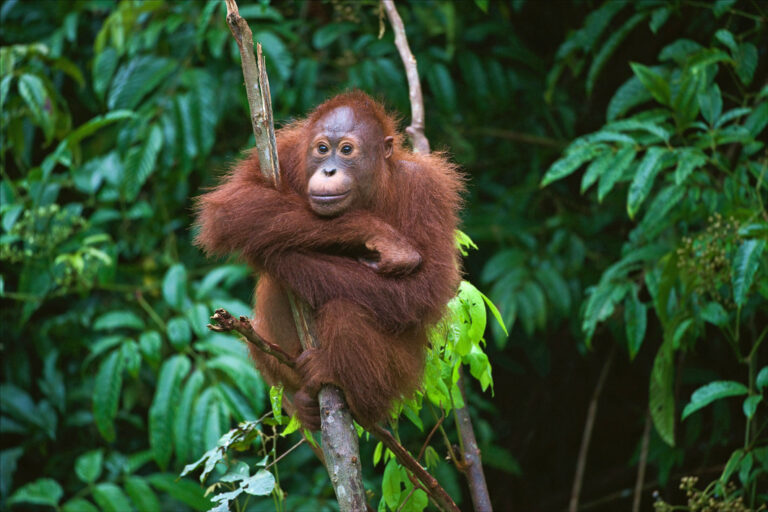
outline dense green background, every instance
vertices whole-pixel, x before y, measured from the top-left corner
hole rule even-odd
[[[764,343],[768,321],[768,160],[764,143],[768,111],[768,5],[757,0],[704,2],[681,0],[636,2],[485,0],[458,2],[438,0],[398,4],[419,66],[425,97],[427,134],[434,148],[447,150],[470,178],[463,228],[480,247],[465,260],[466,276],[497,303],[511,332],[507,338],[496,325],[486,333],[496,393],[470,390],[470,401],[496,510],[563,510],[569,498],[587,408],[602,368],[608,363],[580,501],[596,510],[629,510],[646,418],[651,417],[644,509],[651,508],[651,490],[673,503],[685,503],[677,488],[681,475],[700,476],[699,489],[718,479],[736,484],[730,495],[757,506],[768,487],[768,344]],[[2,183],[0,187],[0,295],[2,322],[0,410],[0,508],[15,502],[11,509],[68,503],[66,510],[90,510],[83,498],[106,510],[206,507],[194,479],[174,481],[181,468],[212,446],[236,421],[258,417],[268,409],[266,389],[235,342],[204,329],[214,307],[248,314],[253,279],[242,265],[208,261],[191,244],[191,200],[252,143],[237,49],[224,23],[224,2],[6,1],[1,6]],[[277,124],[284,124],[336,92],[355,86],[371,93],[409,119],[407,84],[389,27],[375,2],[241,2],[241,10],[265,49]],[[325,473],[304,446],[280,462],[281,487],[289,493],[288,510],[334,508]],[[466,510],[471,505],[461,476],[443,461],[433,471]],[[367,483],[377,494],[381,468],[372,469],[373,442],[362,444]],[[417,452],[424,434],[404,426],[400,435]],[[252,510],[272,510],[272,500],[251,500]]]

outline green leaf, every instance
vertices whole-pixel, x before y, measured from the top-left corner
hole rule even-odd
[[[96,319],[93,325],[93,330],[108,330],[124,328],[139,330],[143,330],[145,327],[143,320],[134,313],[127,310],[123,310],[119,311],[112,311],[105,314]]]
[[[756,379],[756,384],[758,391],[768,387],[768,366],[764,366],[758,373]]]
[[[630,186],[627,202],[627,210],[630,218],[634,218],[640,206],[646,198],[652,187],[657,173],[661,170],[663,159],[669,152],[664,148],[654,146],[649,149],[641,162]]]
[[[678,163],[675,172],[675,184],[680,186],[695,169],[704,165],[707,161],[706,155],[696,148],[684,148],[676,152]]]
[[[721,327],[727,324],[729,317],[726,311],[720,303],[712,301],[707,304],[701,311],[701,318],[705,321],[717,326]]]
[[[102,450],[93,450],[78,457],[75,462],[75,473],[80,480],[85,483],[94,483],[99,477],[102,470],[103,454]]]
[[[613,161],[607,172],[600,177],[598,188],[598,201],[601,203],[605,196],[609,193],[625,171],[634,160],[637,153],[633,146],[624,146],[617,152]]]
[[[39,77],[29,74],[22,74],[18,80],[18,90],[30,110],[35,121],[43,130],[46,140],[50,140],[53,134],[54,125],[50,113],[52,110],[51,106],[46,104],[52,101],[47,92],[44,83]]]
[[[674,380],[674,353],[671,340],[664,340],[655,358],[651,374],[649,394],[649,407],[652,419],[657,432],[663,441],[671,446],[675,445],[674,433],[675,419]]]
[[[650,93],[636,76],[633,76],[616,90],[607,107],[606,117],[608,121],[613,121],[625,114],[631,109],[636,106],[651,100],[652,97]]]
[[[744,126],[753,138],[757,138],[768,124],[768,102],[763,101],[754,108],[752,112],[744,123]]]
[[[738,46],[734,38],[733,34],[729,31],[725,29],[719,29],[715,34],[715,38],[729,49],[732,53],[738,51]]]
[[[204,376],[201,370],[197,369],[191,375],[184,385],[178,405],[173,425],[174,433],[173,437],[176,457],[180,462],[186,462],[195,456],[191,451],[189,442],[190,436],[190,422],[193,412],[192,408],[195,400],[198,396],[204,382]]]
[[[23,486],[14,492],[8,499],[6,504],[11,505],[19,503],[25,503],[37,505],[44,505],[56,507],[63,495],[63,490],[60,484],[53,479],[45,478],[41,478]]]
[[[506,335],[509,334],[506,326],[500,313],[498,309],[490,299],[485,295],[480,292],[481,295],[486,305],[491,312],[498,324]]]
[[[173,447],[173,427],[179,393],[180,382],[190,369],[190,361],[184,355],[176,355],[165,361],[161,368],[154,398],[149,411],[149,436],[150,446],[154,454],[155,459],[161,468],[165,468],[169,463]]]
[[[188,321],[183,317],[175,317],[167,322],[167,334],[172,346],[178,351],[182,351],[190,344],[192,333]]]
[[[401,472],[396,460],[394,458],[390,459],[385,468],[382,483],[382,498],[393,511],[400,501],[401,489]]]
[[[762,400],[762,395],[754,395],[749,397],[744,400],[742,408],[745,415],[748,419],[752,419],[754,416],[758,405]]]
[[[97,116],[91,119],[70,133],[62,143],[72,147],[76,146],[80,141],[96,132],[103,127],[122,120],[135,117],[135,114],[129,110],[114,110],[102,116]]]
[[[103,512],[123,512],[132,510],[131,503],[120,487],[112,483],[103,483],[96,485],[93,489],[93,495],[94,499]]]
[[[644,86],[657,101],[663,105],[670,105],[670,87],[667,79],[656,70],[635,62],[629,63],[634,73]]]
[[[554,163],[549,169],[542,179],[540,186],[544,187],[553,182],[561,179],[571,174],[585,162],[592,159],[600,153],[605,147],[599,145],[585,144],[574,148],[570,148],[565,156]]]
[[[105,93],[117,66],[118,60],[117,52],[113,48],[109,47],[95,57],[93,67],[93,89],[99,99],[103,100]]]
[[[735,64],[735,71],[741,81],[744,85],[749,85],[754,77],[755,70],[757,69],[758,57],[758,52],[756,47],[751,43],[745,42],[739,45],[738,52],[732,53]]]
[[[68,501],[62,505],[61,510],[63,512],[100,512],[98,508],[90,502],[84,499],[80,498],[73,498]]]
[[[611,151],[607,151],[592,161],[583,175],[581,183],[580,191],[582,194],[599,178],[608,171],[610,167],[615,161],[615,153]]]
[[[129,202],[134,200],[138,194],[142,186],[153,172],[156,164],[158,154],[163,146],[163,139],[162,132],[157,124],[152,124],[148,135],[140,147],[132,148],[127,155],[125,167],[125,179],[124,183],[125,191],[125,197]]]
[[[158,332],[154,331],[144,331],[139,338],[139,347],[140,351],[147,361],[151,363],[159,363],[161,355],[162,338]]]
[[[177,64],[174,60],[146,55],[137,57],[120,67],[113,80],[107,100],[107,105],[110,110],[121,109],[134,110],[146,95],[165,80],[176,69]]]
[[[715,381],[701,387],[692,393],[690,402],[685,406],[682,416],[682,420],[686,419],[689,415],[717,400],[728,397],[733,396],[745,395],[749,393],[748,388],[739,382],[731,381]]]
[[[743,242],[739,247],[733,261],[733,266],[732,283],[733,287],[734,301],[739,308],[743,306],[747,299],[749,290],[759,267],[763,250],[766,244],[765,240],[750,239]]]
[[[313,45],[316,49],[320,50],[327,47],[344,34],[349,33],[355,30],[356,26],[355,24],[348,22],[344,22],[340,23],[331,23],[324,25],[313,34]]]
[[[274,417],[278,422],[282,422],[282,402],[283,390],[282,386],[271,386],[269,391],[269,395],[272,412]]]
[[[727,483],[733,473],[739,466],[741,462],[745,452],[741,449],[736,449],[732,454],[725,466],[720,478],[720,482],[723,484]]]
[[[243,480],[241,485],[246,493],[258,496],[266,496],[271,493],[275,486],[275,477],[269,472],[263,469],[259,469],[254,475]]]
[[[128,476],[125,481],[125,489],[127,493],[139,512],[158,512],[161,510],[159,501],[153,490],[143,478],[135,476]]]
[[[181,480],[177,481],[178,477],[174,474],[168,474],[159,473],[148,476],[147,479],[151,485],[160,491],[167,493],[172,497],[179,501],[188,505],[195,510],[202,512],[206,511],[212,507],[212,502],[203,496],[204,490],[200,486],[189,480]]]
[[[164,277],[162,286],[163,296],[166,302],[177,310],[183,311],[187,300],[187,276],[186,269],[183,264],[177,263],[169,268]]]
[[[699,94],[698,99],[700,110],[706,121],[712,126],[716,123],[722,112],[723,101],[720,89],[718,85],[714,82],[707,92]]]
[[[115,441],[114,419],[117,413],[123,378],[123,364],[122,351],[114,350],[104,360],[100,366],[94,382],[93,393],[93,408],[94,420],[99,431],[104,439],[110,442]]]
[[[649,23],[649,27],[654,34],[657,34],[659,29],[665,24],[668,19],[671,12],[670,8],[665,6],[653,10],[651,14],[651,19]]]
[[[630,358],[632,361],[637,354],[643,342],[645,336],[647,320],[647,307],[638,299],[638,288],[635,284],[632,289],[632,293],[628,294],[625,303],[625,320],[627,341]]]

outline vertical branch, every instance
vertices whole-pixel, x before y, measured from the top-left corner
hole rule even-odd
[[[577,512],[580,495],[589,447],[591,440],[597,410],[598,402],[616,350],[616,346],[614,345],[602,368],[589,405],[579,453],[569,505],[568,512]]]
[[[411,106],[411,125],[405,129],[410,138],[415,153],[426,154],[430,152],[429,142],[424,133],[424,106],[416,59],[410,49],[405,32],[404,25],[392,0],[381,0],[393,29],[395,37],[395,43],[405,67],[409,88],[409,94]]]
[[[326,465],[342,512],[359,512],[367,510],[356,431],[340,390],[333,386],[326,385],[322,387],[318,396],[321,412],[322,442]],[[255,140],[255,145],[259,158],[261,172],[279,186],[280,176],[269,85],[260,44],[257,45],[257,59],[253,52],[253,35],[247,23],[240,15],[235,0],[225,0],[227,7],[227,22],[240,50],[242,66]],[[288,295],[298,334],[304,350],[318,346],[313,331],[313,312],[307,304],[297,298],[289,290]]]
[[[406,130],[416,153],[426,154],[430,152],[429,142],[424,133],[424,104],[416,60],[411,51],[406,37],[404,25],[392,0],[381,0],[395,35],[395,44],[399,52],[405,68],[409,86],[409,94],[411,105],[411,124]],[[459,434],[461,438],[462,454],[464,465],[463,469],[470,488],[474,509],[479,512],[490,512],[492,508],[482,465],[481,455],[477,443],[468,409],[465,402],[465,407],[455,409]],[[462,371],[458,385],[464,395]]]
[[[492,511],[489,494],[483,471],[480,450],[477,443],[467,405],[454,410],[458,418],[459,434],[462,440],[463,452],[463,461],[473,503],[475,511]],[[466,405],[466,396],[464,390],[464,382],[463,375],[460,375],[458,385]]]
[[[634,492],[632,512],[640,512],[640,507],[644,484],[645,473],[647,465],[647,460],[651,427],[651,419],[650,412],[647,412],[641,445],[639,462],[638,463],[638,472]]]

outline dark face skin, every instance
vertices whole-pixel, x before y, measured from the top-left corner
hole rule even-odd
[[[388,159],[392,153],[393,137],[383,137],[381,129],[374,121],[357,117],[351,107],[343,106],[330,111],[321,117],[310,129],[310,141],[307,157],[307,193],[310,206],[320,216],[336,216],[352,208],[365,206],[373,191],[374,174],[386,168],[382,159]]]

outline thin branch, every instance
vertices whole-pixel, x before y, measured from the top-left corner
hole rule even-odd
[[[492,128],[479,128],[473,132],[483,135],[531,144],[562,149],[568,145],[567,141],[520,132],[508,130]]]
[[[321,414],[322,444],[326,464],[341,512],[363,511],[367,508],[360,464],[358,441],[351,417],[340,390],[334,386],[326,385],[321,388],[318,398]],[[226,0],[228,25],[239,47],[246,89],[261,172],[279,187],[280,179],[276,141],[272,114],[270,90],[260,43],[256,45],[258,59],[254,57],[252,44],[253,35],[246,21],[240,16],[235,0]],[[318,346],[312,328],[314,313],[309,306],[289,292],[288,294],[298,334],[304,351]]]
[[[614,344],[609,355],[604,364],[591,398],[589,406],[581,443],[571,495],[569,503],[569,512],[577,512],[579,508],[578,504],[583,481],[584,471],[596,415],[598,402],[616,350]]]
[[[431,430],[422,446],[416,459],[418,461],[420,461],[424,454],[426,449],[430,442],[433,436],[439,428],[446,416],[443,413],[438,420],[435,425]]]
[[[416,59],[410,49],[405,32],[404,25],[392,0],[381,0],[393,29],[395,37],[395,44],[399,52],[405,68],[409,87],[409,94],[411,106],[411,125],[405,129],[409,136],[415,153],[426,154],[430,152],[429,142],[424,133],[424,105]]]
[[[377,424],[370,427],[370,432],[390,450],[395,455],[398,462],[415,476],[424,486],[424,490],[436,505],[443,510],[454,512],[459,512],[459,508],[445,490],[430,473],[425,470],[418,462],[392,435],[389,431],[380,425]]]
[[[416,60],[410,49],[402,20],[392,0],[381,0],[395,35],[395,44],[399,52],[405,68],[409,86],[409,94],[411,105],[411,124],[406,130],[410,138],[415,153],[427,154],[430,152],[429,142],[424,133],[424,104]],[[480,453],[476,441],[472,423],[466,406],[453,410],[456,415],[462,453],[461,465],[457,464],[465,473],[472,495],[474,509],[479,512],[490,512],[492,508],[482,465]],[[448,443],[454,462],[458,462],[453,451]],[[463,379],[460,379],[459,386],[463,394]]]
[[[252,324],[246,317],[241,316],[236,320],[226,309],[217,309],[211,318],[217,325],[209,324],[206,326],[211,330],[217,332],[227,332],[234,331],[238,333],[243,337],[245,341],[255,346],[260,350],[275,357],[277,360],[291,368],[295,368],[295,363],[292,357],[283,350],[280,346],[276,345],[261,337],[253,328]]]
[[[635,485],[632,512],[639,512],[640,508],[647,462],[650,435],[651,431],[651,418],[650,413],[647,413],[642,440],[640,452],[640,456],[638,466],[638,472]]]

